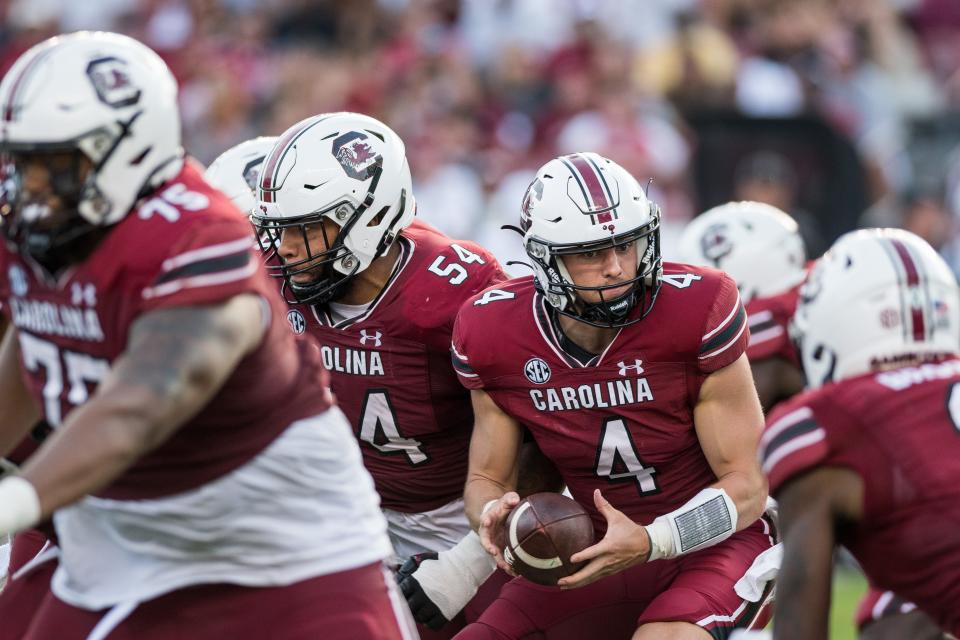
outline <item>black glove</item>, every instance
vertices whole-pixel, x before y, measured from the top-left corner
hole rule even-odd
[[[419,623],[434,631],[438,631],[449,622],[437,606],[426,594],[414,575],[424,560],[435,560],[439,557],[437,552],[426,552],[409,557],[398,570],[396,574],[396,580],[406,600],[414,619]]]

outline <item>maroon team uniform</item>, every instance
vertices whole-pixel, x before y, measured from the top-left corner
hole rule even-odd
[[[951,359],[941,363],[910,367],[847,379],[801,395],[780,406],[770,415],[761,446],[764,469],[770,480],[770,490],[774,496],[791,478],[820,467],[843,467],[857,472],[864,484],[864,517],[856,526],[842,529],[839,540],[857,558],[872,584],[913,601],[948,632],[960,636],[960,537],[956,531],[960,523],[960,360]]]
[[[664,281],[652,312],[638,324],[623,328],[605,351],[585,363],[564,350],[548,304],[529,278],[511,280],[472,299],[461,310],[454,333],[453,360],[464,385],[486,391],[496,404],[528,429],[544,454],[556,464],[574,498],[592,515],[598,538],[605,533],[605,519],[594,509],[593,489],[600,489],[613,506],[643,525],[675,509],[717,480],[700,448],[692,416],[702,382],[709,374],[734,362],[744,353],[748,340],[747,319],[735,285],[729,277],[713,269],[666,263]],[[510,582],[476,624],[462,632],[462,638],[519,638],[539,631],[550,638],[628,637],[639,624],[660,621],[686,621],[699,625],[718,638],[726,637],[735,627],[748,627],[760,612],[760,603],[748,603],[735,594],[733,584],[746,573],[756,556],[773,545],[769,525],[762,519],[715,546],[673,559],[640,565],[582,588],[566,591],[538,586],[520,577]]]
[[[800,366],[799,357],[789,335],[789,323],[796,310],[799,297],[800,285],[775,296],[755,298],[746,304],[750,334],[750,339],[746,353],[751,362],[772,358],[780,358],[798,367]]]
[[[249,224],[224,195],[204,183],[198,168],[188,161],[181,172],[116,224],[86,260],[70,269],[55,282],[31,262],[0,243],[0,297],[19,338],[22,368],[27,386],[48,422],[56,429],[72,410],[86,401],[126,347],[131,324],[141,315],[158,309],[222,303],[239,294],[255,294],[268,302],[267,330],[259,347],[245,357],[211,401],[169,438],[96,495],[126,501],[148,500],[187,492],[222,477],[251,461],[296,421],[321,414],[332,405],[325,375],[315,343],[291,335],[285,322],[286,308],[255,254]],[[247,632],[262,637],[316,637],[329,621],[317,608],[317,620],[277,617],[286,605],[329,595],[335,576],[324,576],[283,587],[257,589],[221,585],[180,590],[144,604],[111,633],[110,638],[243,637]],[[85,638],[105,613],[72,608],[49,592],[26,638]],[[347,575],[347,583],[380,580],[385,614],[394,619],[379,566],[336,575]],[[360,606],[342,599],[335,601],[345,617]]]
[[[450,239],[429,225],[416,220],[399,235],[400,257],[390,280],[364,314],[334,324],[324,307],[295,306],[287,316],[295,333],[309,332],[319,340],[324,364],[330,370],[332,391],[359,438],[365,465],[373,477],[384,508],[406,513],[431,511],[462,497],[473,421],[469,394],[459,383],[450,362],[449,349],[456,311],[469,296],[506,278],[495,258],[475,243]]]
[[[46,596],[52,576],[57,567],[58,550],[53,540],[52,524],[43,527],[21,531],[12,538],[11,553],[6,586],[0,590],[0,640],[12,640],[22,638],[27,631],[34,614]],[[9,461],[21,466],[38,446],[32,438],[28,436],[8,457]]]

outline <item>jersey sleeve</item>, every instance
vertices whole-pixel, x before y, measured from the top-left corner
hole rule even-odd
[[[193,305],[214,304],[225,301],[239,294],[261,292],[259,267],[260,261],[255,254],[254,239],[249,226],[241,219],[220,219],[194,225],[173,242],[155,277],[147,281],[140,292],[140,309],[145,312],[160,308]]]
[[[470,312],[474,302],[470,300],[461,307],[454,324],[452,335],[451,354],[452,365],[462,385],[468,389],[482,389],[484,386],[482,378],[471,360],[472,353],[478,349],[477,341],[480,336],[470,330],[472,316]]]
[[[810,402],[798,402],[794,401],[774,410],[769,417],[759,445],[762,468],[769,481],[771,494],[775,497],[780,488],[791,478],[815,467],[824,461],[830,453],[830,447],[826,429],[823,425],[823,411],[816,412]]]
[[[734,281],[724,273],[716,295],[708,313],[700,343],[698,354],[698,365],[701,372],[707,375],[732,363],[745,352],[749,339],[747,316]]]
[[[754,300],[747,304],[746,309],[748,316],[748,325],[750,336],[747,352],[748,358],[752,361],[770,358],[785,354],[789,346],[789,337],[784,314],[772,304],[768,304],[763,300]]]

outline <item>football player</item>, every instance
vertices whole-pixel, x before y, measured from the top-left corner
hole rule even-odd
[[[761,443],[763,466],[779,504],[785,551],[778,589],[774,636],[778,638],[826,638],[833,551],[840,544],[850,549],[875,587],[889,590],[917,604],[945,631],[960,636],[960,538],[957,534],[960,510],[960,291],[948,266],[926,242],[904,230],[872,229],[843,235],[813,268],[802,290],[793,328],[810,391],[783,404],[770,415]]]
[[[287,316],[292,332],[316,336],[338,403],[354,427],[366,466],[373,476],[397,557],[418,556],[401,571],[402,580],[415,570],[417,577],[402,584],[417,619],[438,628],[456,615],[495,568],[464,516],[463,491],[473,419],[468,392],[460,385],[450,363],[449,348],[456,311],[466,299],[505,277],[494,256],[472,242],[451,239],[414,217],[415,203],[404,144],[394,131],[374,118],[347,112],[317,115],[294,125],[282,134],[263,164],[258,189],[259,204],[252,218],[282,262],[272,270],[284,280],[284,292],[291,307]],[[447,637],[457,629],[453,624],[436,636],[423,629],[424,636]]]
[[[226,150],[213,161],[203,174],[206,181],[227,195],[242,212],[248,215],[252,213],[256,205],[256,188],[259,174],[266,156],[272,148],[278,138],[270,136],[260,136],[240,143]]]
[[[743,201],[727,203],[708,210],[690,222],[684,230],[679,245],[680,260],[692,264],[712,266],[728,273],[736,282],[747,311],[750,335],[747,352],[761,404],[765,410],[801,391],[803,382],[799,361],[788,334],[788,325],[796,306],[800,284],[804,280],[806,258],[802,239],[796,222],[787,214],[773,206],[759,202]]]
[[[768,492],[754,452],[762,427],[762,415],[745,353],[748,339],[747,318],[733,279],[717,270],[662,262],[659,241],[660,212],[633,176],[617,164],[594,153],[576,153],[554,159],[539,169],[522,203],[521,231],[536,276],[511,280],[476,295],[461,308],[454,331],[453,360],[463,383],[471,389],[476,417],[465,496],[467,513],[489,552],[508,570],[496,542],[502,539],[504,519],[520,499],[515,491],[517,458],[524,426],[563,476],[574,498],[590,512],[601,541],[571,558],[588,564],[559,582],[563,591],[541,587],[519,577],[503,587],[497,600],[457,638],[519,638],[540,632],[548,637],[710,638],[760,621],[766,593],[749,602],[733,590],[758,555],[774,545],[769,524],[762,516]]]
[[[71,638],[410,637],[381,562],[391,551],[376,496],[346,421],[333,403],[316,343],[290,335],[285,322],[286,308],[255,255],[248,221],[227,198],[204,181],[197,166],[182,156],[176,82],[163,61],[143,44],[118,34],[82,32],[47,40],[22,55],[0,84],[0,211],[5,242],[0,247],[0,296],[13,324],[0,345],[0,455],[5,455],[42,416],[54,430],[17,475],[0,480],[0,535],[25,529],[53,516],[62,553],[50,590],[23,637]]]

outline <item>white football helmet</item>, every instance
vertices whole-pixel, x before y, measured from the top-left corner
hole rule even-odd
[[[715,267],[726,272],[736,281],[744,304],[757,297],[767,297],[784,292],[801,283],[805,275],[806,254],[797,224],[789,215],[774,206],[759,202],[741,201],[723,204],[704,212],[689,223],[684,230],[679,245],[679,258],[681,262]]]
[[[0,202],[4,232],[15,245],[42,259],[44,253],[69,253],[67,246],[85,234],[82,229],[102,228],[120,221],[133,207],[137,200],[181,171],[183,161],[176,81],[164,61],[152,50],[128,36],[101,32],[80,32],[48,39],[22,54],[0,83],[0,151],[3,155],[3,187]],[[52,189],[75,215],[63,224],[52,224],[50,208],[23,202],[21,186],[24,157],[50,157],[46,154],[74,154],[73,170],[52,171]],[[80,156],[85,156],[93,167],[85,177],[80,176]]]
[[[262,235],[271,239],[274,249],[278,247],[283,231],[300,233],[310,257],[278,267],[295,302],[321,304],[334,298],[351,278],[368,267],[375,258],[385,254],[400,232],[412,222],[416,210],[411,188],[411,177],[404,144],[394,131],[376,119],[356,113],[342,112],[317,115],[295,124],[280,136],[263,165],[258,186],[258,202],[252,218]],[[306,229],[328,218],[340,227],[337,237],[325,247],[309,247]],[[292,277],[307,271],[317,277],[308,284],[295,282]]]
[[[261,136],[240,143],[225,151],[216,158],[205,171],[205,179],[229,197],[242,212],[248,215],[253,211],[256,205],[256,190],[260,170],[266,157],[278,138],[276,137]]]
[[[808,387],[816,388],[828,382],[868,373],[881,365],[913,362],[924,357],[960,353],[960,291],[953,273],[931,246],[914,234],[898,229],[868,229],[844,234],[814,266],[802,288],[798,308],[792,322],[791,334],[799,347]]]
[[[662,267],[659,232],[660,224],[660,208],[647,198],[645,191],[631,174],[614,162],[595,153],[589,152],[561,156],[543,165],[528,188],[522,204],[521,224],[526,252],[533,262],[537,287],[558,312],[595,326],[608,327],[624,326],[639,321],[652,309],[661,283]],[[638,269],[631,291],[609,300],[603,299],[603,290],[621,287],[624,283],[602,287],[582,287],[574,283],[561,258],[565,255],[601,250],[632,242],[636,245]],[[586,290],[600,291],[602,302],[586,304],[577,292]],[[628,320],[630,313],[639,304],[641,311]]]

